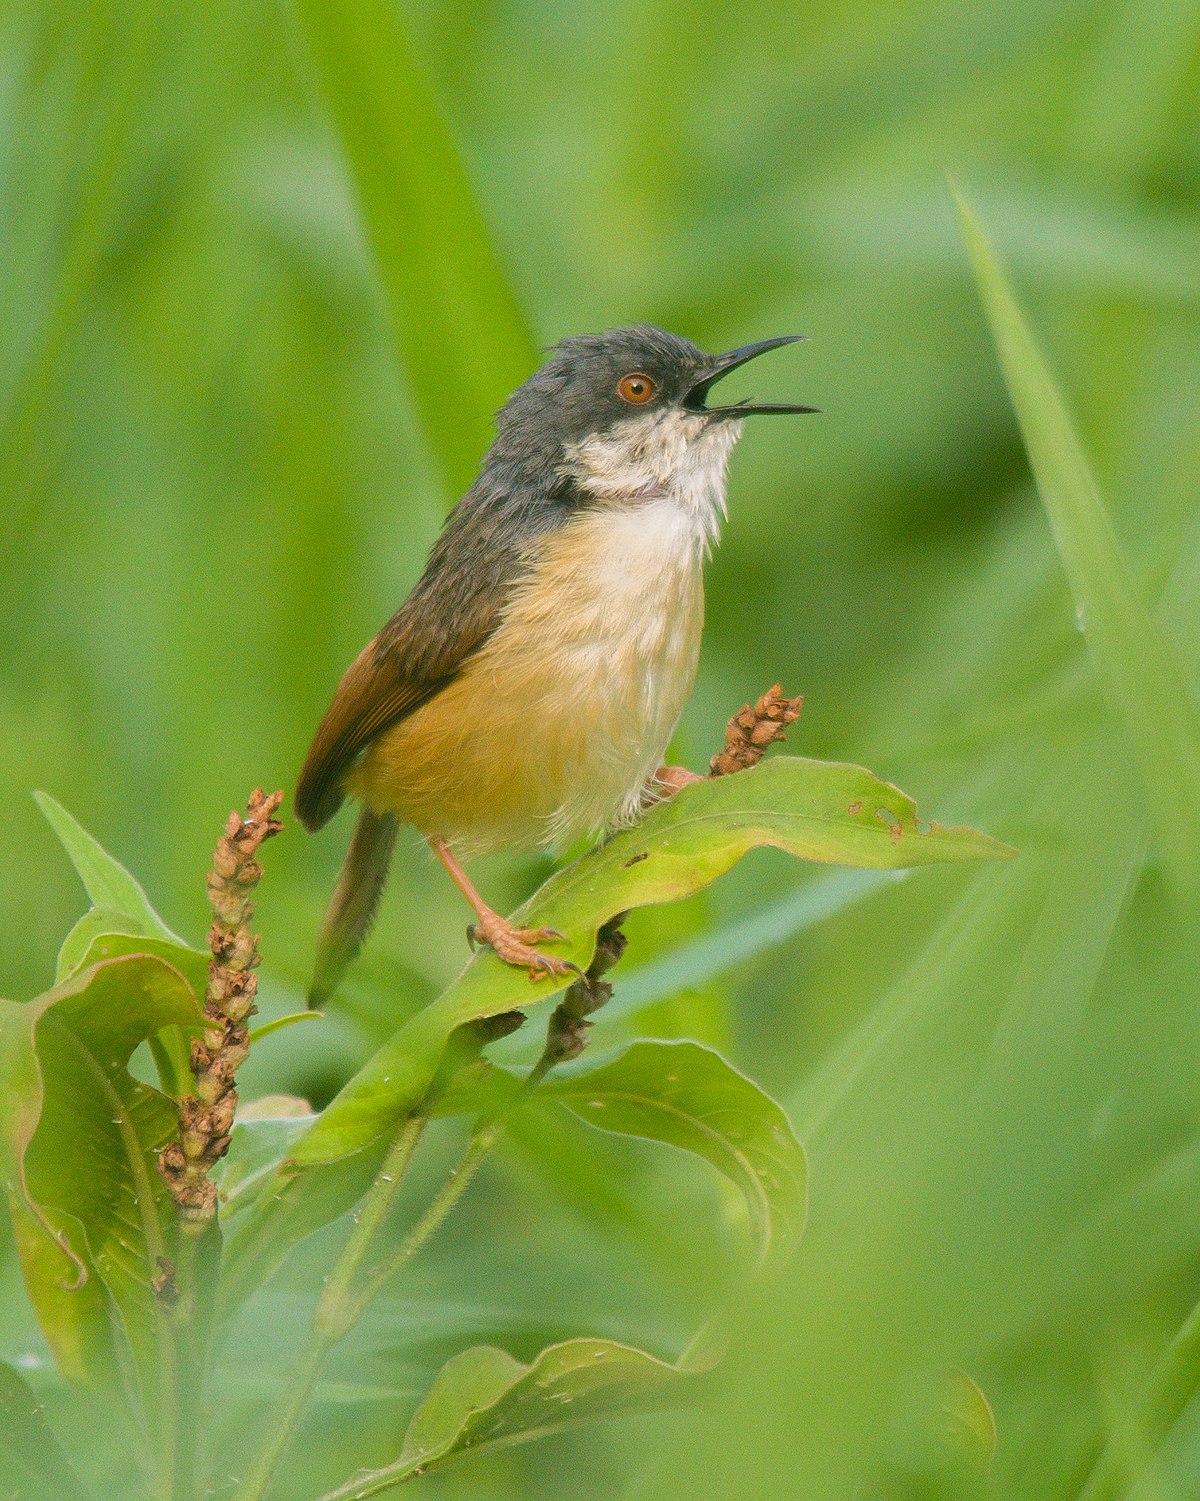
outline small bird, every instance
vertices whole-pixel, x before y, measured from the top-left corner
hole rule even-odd
[[[703,621],[703,565],[725,517],[727,460],[748,415],[813,412],[815,407],[744,401],[708,406],[709,391],[727,373],[802,336],[773,337],[712,357],[685,339],[642,325],[564,339],[499,412],[494,439],[472,487],[451,512],[407,601],[347,669],[314,738],[296,788],[295,811],[309,831],[325,825],[349,793],[362,802],[359,818],[322,929],[309,1005],[320,1006],[332,993],[371,927],[401,822],[419,830],[476,913],[470,935],[534,977],[576,968],[543,948],[564,936],[551,929],[519,929],[486,904],[471,883],[459,859],[491,849],[551,846],[634,822],[645,806],[693,779],[693,773],[659,765],[695,679]]]

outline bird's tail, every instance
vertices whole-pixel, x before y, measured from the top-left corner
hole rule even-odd
[[[380,813],[363,806],[323,923],[318,945],[314,974],[307,1001],[309,1009],[319,1009],[333,995],[346,970],[359,951],[371,927],[387,877],[398,828],[397,818],[389,813]]]

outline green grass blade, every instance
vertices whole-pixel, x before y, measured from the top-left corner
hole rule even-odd
[[[90,293],[101,270],[104,253],[126,185],[139,108],[160,36],[161,15],[158,0],[139,0],[119,23],[108,4],[93,4],[87,11],[87,46],[107,60],[94,93],[86,96],[89,116],[79,138],[78,187],[63,207],[53,269],[46,279],[45,304],[39,311],[37,332],[25,353],[0,423],[0,483],[7,498],[12,534],[19,535],[45,475],[42,443],[57,381],[69,360]]]
[[[529,375],[537,359],[534,345],[437,102],[413,56],[398,7],[389,0],[295,0],[318,82],[343,148],[416,407],[451,492],[459,493],[470,481],[487,438],[487,422],[513,388]]]
[[[1184,899],[1200,896],[1200,720],[1177,662],[1135,589],[1088,463],[1059,390],[1042,357],[997,256],[969,205],[955,190],[956,207],[1011,399],[1090,651],[1115,721],[1124,727],[1141,777],[1159,851],[1173,886]]]

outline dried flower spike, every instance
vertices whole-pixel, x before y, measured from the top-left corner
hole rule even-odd
[[[784,728],[799,717],[803,702],[803,697],[788,698],[782,695],[781,686],[776,684],[764,693],[753,706],[747,705],[730,719],[726,728],[724,749],[710,762],[710,775],[715,777],[732,774],[752,767],[760,761],[769,745],[784,738]]]
[[[190,1054],[196,1092],[180,1100],[180,1136],[159,1154],[159,1171],[187,1222],[202,1223],[215,1212],[217,1191],[209,1173],[228,1148],[237,1101],[235,1073],[249,1052],[248,1023],[255,1010],[257,978],[252,972],[259,962],[258,943],[249,926],[254,910],[249,896],[263,872],[255,856],[260,845],[283,827],[275,815],[284,797],[281,790],[268,795],[256,788],[249,800],[245,819],[233,811],[215,851],[207,883],[214,919],[207,937],[211,954],[201,1035],[193,1040]]]

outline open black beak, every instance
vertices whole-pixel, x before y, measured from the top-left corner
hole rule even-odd
[[[727,406],[713,407],[706,405],[706,398],[711,388],[728,373],[766,352],[805,339],[805,335],[787,335],[767,339],[747,345],[708,360],[700,373],[699,377],[685,395],[683,403],[686,410],[704,414],[715,419],[738,418],[754,414],[800,414],[817,412],[821,409],[812,406],[775,403],[761,403],[745,400]]]

